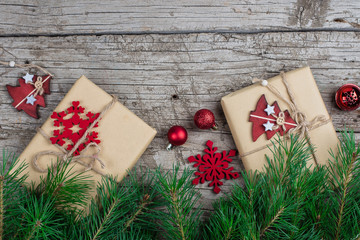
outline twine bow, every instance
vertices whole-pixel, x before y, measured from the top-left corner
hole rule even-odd
[[[290,100],[283,97],[279,91],[265,80],[259,79],[257,78],[253,79],[253,82],[261,82],[262,86],[266,87],[275,95],[279,98],[283,100],[290,108],[290,112],[291,116],[297,124],[296,127],[289,130],[288,133],[289,134],[293,132],[298,132],[301,138],[305,137],[308,143],[308,144],[312,146],[311,140],[309,135],[309,131],[316,128],[328,123],[332,120],[327,118],[323,115],[319,115],[310,121],[307,120],[305,113],[301,112],[297,107],[295,99],[287,81],[285,72],[281,72],[280,75],[290,98]],[[279,116],[272,115],[276,118],[276,129],[282,126],[284,131],[286,129],[284,123],[284,113],[280,111]],[[251,154],[267,147],[267,145],[260,149],[256,149],[248,153],[241,155],[244,156]],[[311,149],[314,160],[317,166],[318,162],[313,150]]]
[[[96,147],[96,153],[92,155],[88,155],[83,153],[77,156],[73,156],[73,154],[79,146],[85,142],[89,133],[94,127],[98,122],[105,114],[118,100],[116,96],[111,96],[113,97],[111,102],[107,104],[101,112],[97,119],[93,122],[85,132],[82,137],[78,140],[73,148],[69,152],[61,146],[56,144],[54,145],[62,152],[50,151],[43,151],[36,154],[32,160],[32,164],[37,171],[45,173],[49,170],[43,168],[39,166],[38,161],[41,156],[48,155],[53,155],[59,158],[61,163],[67,162],[69,161],[73,163],[77,163],[85,167],[85,171],[91,170],[103,176],[105,176],[103,173],[93,168],[96,161],[100,163],[101,168],[105,168],[105,164],[98,156],[101,150],[98,144],[94,142],[89,143],[82,152],[86,152],[90,147]],[[42,136],[50,142],[50,137],[39,127],[38,131]],[[81,160],[84,158],[91,159],[91,161],[89,164]],[[52,168],[56,168],[56,165],[53,165]]]
[[[30,84],[34,86],[36,90],[35,89],[34,97],[36,97],[39,93],[39,95],[43,95],[44,91],[42,77],[38,76],[36,81],[34,82],[36,83],[31,82]]]
[[[272,128],[273,130],[277,130],[280,126],[282,127],[284,131],[286,131],[285,120],[285,116],[284,112],[280,111],[279,114],[279,116],[274,115],[276,114],[271,114],[276,120],[276,126],[275,124]]]

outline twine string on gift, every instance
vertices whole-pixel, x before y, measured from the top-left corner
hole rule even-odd
[[[87,155],[83,153],[77,156],[73,156],[73,154],[78,148],[81,144],[85,143],[88,135],[99,121],[114,104],[118,101],[117,97],[113,95],[112,97],[112,101],[106,105],[99,115],[97,119],[89,126],[83,135],[76,143],[73,148],[69,152],[61,146],[57,144],[54,145],[62,152],[50,151],[43,151],[36,154],[32,160],[32,164],[36,170],[43,173],[47,172],[47,169],[44,169],[39,166],[38,161],[41,156],[48,155],[52,155],[57,156],[60,160],[60,162],[67,162],[69,161],[74,163],[78,163],[87,168],[83,171],[87,171],[91,170],[103,176],[106,176],[101,172],[94,168],[95,161],[99,161],[101,168],[105,168],[105,164],[98,156],[101,150],[98,144],[94,142],[89,143],[82,152],[87,152],[88,148],[94,146],[96,149],[96,153],[92,155]],[[38,131],[42,136],[50,142],[50,136],[45,133],[40,127]],[[83,161],[84,158],[91,159],[91,162],[89,164]],[[53,168],[57,166],[53,165]]]
[[[280,75],[290,98],[289,100],[282,96],[280,92],[277,88],[270,84],[265,80],[259,79],[257,78],[253,79],[253,83],[261,82],[262,86],[266,87],[276,96],[285,102],[290,108],[290,112],[291,116],[297,124],[296,127],[289,130],[288,133],[289,134],[293,132],[299,132],[300,138],[305,137],[309,145],[313,146],[309,135],[309,131],[329,123],[332,119],[328,119],[323,115],[318,115],[310,121],[308,121],[305,114],[298,109],[295,99],[287,80],[285,72],[281,72]],[[275,130],[280,126],[282,126],[284,131],[286,130],[284,123],[283,125],[284,117],[284,113],[280,111],[279,116],[275,116],[276,120],[278,126]],[[241,155],[243,157],[252,154],[268,147],[273,144],[271,143]],[[315,154],[313,148],[311,148],[312,153],[315,164],[318,165],[318,162]]]
[[[27,68],[34,68],[39,70],[48,75],[53,76],[52,74],[45,69],[37,65],[33,64],[18,64],[13,61],[8,62],[2,61],[0,61],[0,65],[8,66],[10,67]]]

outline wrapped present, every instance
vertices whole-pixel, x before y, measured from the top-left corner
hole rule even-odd
[[[315,147],[312,153],[312,161],[309,161],[309,166],[315,166],[318,164],[326,164],[330,156],[329,149],[335,150],[338,143],[338,138],[315,81],[309,67],[305,67],[285,73],[279,75],[268,80],[263,80],[255,79],[255,83],[252,85],[232,93],[222,98],[221,103],[233,137],[244,166],[248,170],[262,170],[266,163],[266,159],[265,155],[272,156],[271,152],[269,148],[272,144],[272,139],[278,134],[282,136],[286,136],[292,132],[297,133],[306,138],[309,144],[311,144]]]
[[[57,160],[73,162],[73,171],[88,171],[95,184],[101,180],[102,176],[117,176],[117,180],[121,180],[126,174],[128,169],[132,168],[155,136],[156,130],[152,128],[119,102],[115,97],[108,94],[89,80],[83,75],[73,86],[56,108],[52,114],[45,122],[22,153],[19,158],[29,164],[27,181],[39,182],[41,176],[45,175],[49,166],[50,168]]]

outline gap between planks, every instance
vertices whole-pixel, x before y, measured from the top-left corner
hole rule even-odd
[[[317,32],[360,32],[360,29],[350,28],[314,28],[312,29],[299,29],[277,30],[238,30],[240,31],[232,30],[191,30],[169,31],[113,31],[99,32],[69,33],[48,33],[32,34],[28,33],[10,34],[0,34],[0,38],[35,37],[51,37],[49,38],[76,36],[94,36],[115,35],[113,36],[122,35],[150,35],[154,34],[159,35],[170,35],[193,34],[237,34],[244,35],[255,34],[278,33],[294,33]]]

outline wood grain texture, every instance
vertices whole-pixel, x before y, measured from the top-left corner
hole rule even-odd
[[[118,96],[123,104],[158,131],[157,136],[140,160],[138,164],[153,169],[160,165],[169,170],[176,161],[184,167],[188,166],[187,157],[202,152],[208,139],[212,140],[219,150],[230,150],[235,146],[220,106],[221,97],[231,92],[249,85],[253,77],[261,77],[268,78],[276,75],[282,70],[286,71],[306,65],[311,66],[322,96],[336,128],[341,129],[346,125],[359,132],[360,111],[346,112],[341,111],[335,106],[334,95],[338,87],[346,83],[360,83],[360,67],[358,63],[360,59],[360,33],[352,32],[286,32],[282,33],[237,34],[174,34],[118,35],[50,37],[8,37],[0,39],[0,47],[5,48],[0,53],[0,60],[14,60],[22,64],[26,61],[43,66],[56,75],[51,84],[52,94],[45,97],[49,106],[40,109],[40,120],[32,119],[22,112],[17,112],[11,105],[12,101],[5,89],[6,84],[17,85],[17,79],[27,71],[0,67],[0,75],[2,86],[0,90],[0,149],[5,148],[20,154],[34,135],[36,128],[41,126],[78,77],[84,74],[107,92]],[[219,127],[219,131],[203,131],[196,128],[192,120],[194,113],[201,108],[213,109]],[[184,125],[189,131],[189,139],[186,144],[169,152],[165,150],[167,143],[166,132],[174,124]],[[218,198],[223,194],[215,195],[207,185],[200,186],[204,209],[211,209],[211,201]],[[235,181],[226,181],[222,188],[224,192],[229,192],[232,184],[243,180],[239,179]],[[240,159],[236,157],[232,165],[238,172],[243,169]]]
[[[60,1],[56,0],[16,0],[10,1],[0,0],[0,36],[24,35],[103,34],[162,32],[200,32],[223,31],[240,32],[314,30],[348,30],[359,31],[360,2],[356,0],[345,0],[341,1],[331,0],[279,0],[273,1],[257,0],[253,1],[213,0],[194,1],[190,0],[169,1],[157,0],[138,1],[130,0],[119,1],[113,0],[91,1],[81,0],[76,2],[69,0]]]

